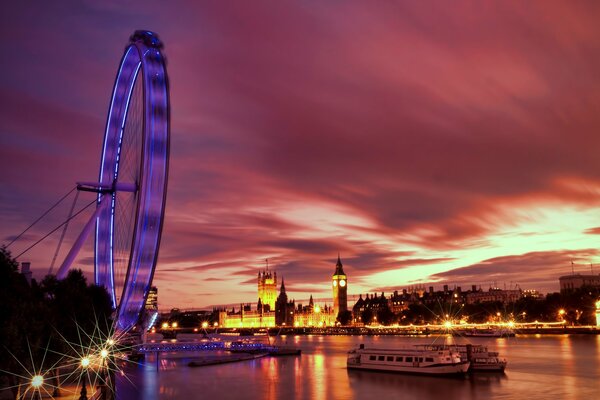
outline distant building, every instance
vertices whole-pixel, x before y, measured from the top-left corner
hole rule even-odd
[[[335,270],[332,279],[333,303],[333,311],[337,319],[338,312],[344,312],[348,310],[347,303],[347,292],[348,286],[347,282],[347,277],[343,270],[343,266],[341,262],[339,254],[338,253],[338,257]]]
[[[543,297],[541,293],[534,289],[527,289],[522,291],[522,297],[527,298],[536,299],[534,300],[539,300],[543,299]]]
[[[518,300],[523,297],[520,289],[507,290],[503,290],[498,288],[491,288],[487,291],[481,291],[473,292],[466,294],[466,303],[471,304],[491,302],[500,302],[504,304],[514,303]]]
[[[333,286],[334,306],[324,305],[315,305],[311,294],[308,306],[304,306],[288,299],[283,278],[278,296],[276,296],[277,274],[267,269],[258,273],[258,299],[256,310],[252,310],[251,304],[241,304],[239,310],[232,309],[228,311],[223,309],[218,310],[219,320],[218,325],[225,328],[261,328],[279,326],[316,327],[335,326],[339,311],[347,311],[347,277],[344,272],[339,255],[333,277]]]
[[[574,274],[570,275],[564,276],[559,277],[560,291],[562,293],[564,293],[579,289],[585,286],[590,287],[600,288],[600,275],[591,275]]]
[[[280,293],[276,301],[275,306],[275,324],[278,326],[293,326],[294,321],[295,305],[294,301],[289,301],[285,289],[284,281],[283,278],[280,289]]]
[[[312,294],[309,300],[309,305],[304,307],[300,304],[298,304],[294,315],[294,327],[318,327],[335,326],[337,315],[334,311],[334,308],[327,305],[321,306],[314,304]]]
[[[153,286],[149,289],[148,294],[145,306],[146,310],[150,310],[157,311],[158,309],[158,292],[157,287]]]
[[[145,305],[145,328],[150,329],[154,326],[159,316],[158,311],[158,292],[157,287],[154,286],[149,289]]]
[[[359,317],[362,313],[364,311],[368,309],[376,312],[378,310],[389,306],[388,300],[382,291],[381,296],[377,297],[377,293],[370,295],[366,293],[364,299],[360,293],[359,298],[353,307],[353,314]]]
[[[250,304],[241,304],[238,312],[236,312],[234,308],[230,313],[224,310],[219,311],[219,320],[218,322],[219,326],[226,328],[266,328],[275,326],[275,313],[270,311],[265,311],[262,309],[252,310]]]
[[[264,307],[268,307],[265,311],[275,311],[275,304],[277,296],[277,276],[276,272],[269,271],[267,266],[267,269],[258,273],[258,296],[260,301]]]
[[[29,285],[31,285],[32,275],[30,262],[22,262],[21,265],[21,273],[26,279]]]

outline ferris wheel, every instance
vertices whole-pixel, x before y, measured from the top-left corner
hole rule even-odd
[[[118,331],[130,331],[140,320],[156,266],[165,210],[168,172],[170,119],[168,82],[164,57],[161,52],[163,45],[155,33],[147,31],[136,31],[131,37],[123,55],[116,77],[109,109],[101,156],[99,182],[78,183],[78,190],[97,193],[96,209],[56,274],[59,279],[64,277],[91,230],[95,227],[94,250],[95,282],[107,289],[116,310],[115,326]]]

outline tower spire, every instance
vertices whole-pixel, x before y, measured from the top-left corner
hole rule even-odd
[[[282,281],[280,289],[280,293],[284,293],[286,292],[284,283],[284,279],[282,276]]]
[[[338,257],[335,270],[334,275],[345,275],[344,271],[343,270],[343,265],[341,261],[340,255],[338,252]]]

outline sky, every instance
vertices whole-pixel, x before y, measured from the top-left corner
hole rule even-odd
[[[384,1],[380,2],[266,1],[117,1],[1,2],[0,27],[4,53],[0,59],[0,243],[8,243],[79,181],[94,181],[98,174],[106,115],[117,67],[130,34],[138,28],[157,32],[165,44],[171,99],[171,148],[168,198],[162,241],[154,283],[159,288],[159,308],[187,308],[257,301],[256,276],[266,263],[284,279],[288,295],[294,299],[331,298],[330,281],[339,252],[348,278],[351,301],[360,293],[387,292],[422,285],[522,287],[547,292],[558,291],[558,277],[572,272],[600,274],[600,23],[600,3],[592,2],[537,1]],[[14,257],[68,216],[69,200],[9,247]],[[18,260],[31,261],[35,278],[46,275],[60,236],[60,230]],[[58,258],[60,262],[85,222],[85,213],[71,222]],[[90,240],[74,263],[91,276],[93,247]],[[94,199],[81,193],[78,207]]]

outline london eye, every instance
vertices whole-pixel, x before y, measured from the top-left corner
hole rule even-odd
[[[136,31],[130,38],[118,68],[109,108],[102,150],[98,182],[78,183],[78,190],[97,193],[96,209],[58,271],[57,278],[63,278],[90,232],[95,227],[94,252],[94,275],[96,284],[103,286],[107,289],[116,312],[115,329],[122,332],[130,331],[139,323],[156,267],[164,216],[167,187],[169,152],[170,113],[168,82],[164,57],[161,51],[163,45],[155,33],[148,31]]]

